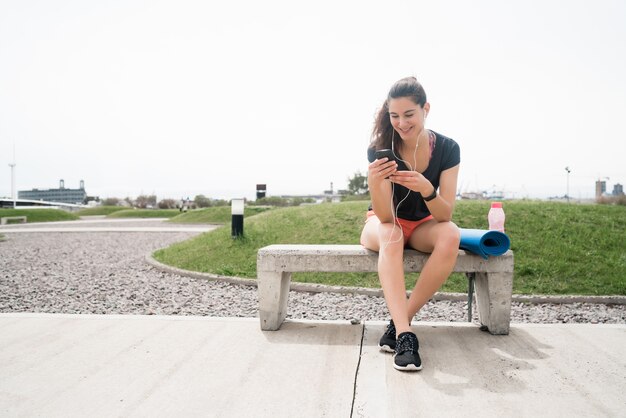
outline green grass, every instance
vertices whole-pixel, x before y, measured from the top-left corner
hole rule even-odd
[[[179,209],[123,209],[125,210],[115,211],[106,216],[109,218],[171,218],[179,214]]]
[[[170,219],[169,222],[182,223],[207,224],[223,224],[231,222],[231,206],[217,206],[219,207],[214,207],[192,210],[178,215]],[[272,207],[262,206],[247,206],[244,210],[244,219],[266,211],[272,209]]]
[[[79,216],[91,216],[104,215],[108,215],[114,212],[125,210],[128,208],[120,206],[98,206],[96,207],[83,209],[75,213]]]
[[[15,216],[27,216],[27,221],[28,223],[76,220],[80,218],[76,214],[57,209],[0,209],[0,217]]]
[[[505,201],[504,208],[507,218],[506,227],[512,243],[511,248],[515,253],[514,294],[579,294],[592,295],[626,295],[626,248],[623,240],[626,235],[626,206],[586,205],[531,201]],[[298,243],[303,244],[354,244],[359,242],[359,236],[368,202],[348,202],[339,204],[326,204],[277,209],[246,218],[244,239],[232,240],[229,228],[221,228],[156,252],[154,257],[161,262],[189,270],[252,278],[256,277],[256,251],[265,245]],[[351,286],[380,287],[376,274],[312,274],[294,274],[294,281]],[[489,202],[473,201],[458,201],[453,220],[461,227],[486,229]],[[455,274],[443,286],[444,291],[464,292],[467,288],[467,281],[463,275]],[[418,274],[412,274],[407,277],[407,289],[412,287]]]
[[[235,240],[231,238],[230,228],[220,228],[157,252],[155,256],[159,261],[185,269],[251,278],[256,277],[256,251],[263,246],[275,243],[354,243],[354,232],[360,230],[360,221],[354,217],[355,213],[361,213],[362,220],[368,203],[361,202],[332,205],[328,204],[273,209],[245,219],[244,224],[244,238]]]

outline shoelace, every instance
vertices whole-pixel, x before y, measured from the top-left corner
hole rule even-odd
[[[413,352],[417,351],[416,342],[417,344],[417,339],[413,338],[410,334],[402,336],[397,342],[396,345],[396,353],[401,354],[408,351]]]
[[[396,330],[395,325],[392,320],[387,328],[386,334],[389,335],[393,336],[395,340]]]

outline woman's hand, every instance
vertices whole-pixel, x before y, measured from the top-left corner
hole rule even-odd
[[[392,160],[391,162],[387,157],[376,160],[368,165],[368,184],[380,183],[391,175],[397,172],[397,162]]]
[[[433,186],[428,179],[425,178],[421,173],[414,171],[403,171],[397,171],[392,175],[390,177],[391,182],[401,185],[415,192],[418,192],[424,196],[430,195],[433,191]]]

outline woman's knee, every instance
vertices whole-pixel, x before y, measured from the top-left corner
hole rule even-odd
[[[365,225],[361,233],[360,240],[360,244],[369,250],[378,251],[379,247],[378,242],[379,242],[377,229],[371,222],[367,222]]]
[[[398,225],[391,223],[380,223],[378,226],[378,234],[380,249],[388,253],[403,253],[404,247],[404,237],[401,229]]]
[[[360,243],[366,248],[375,251],[384,251],[388,254],[395,253],[402,254],[404,249],[404,238],[401,227],[393,223],[388,223],[371,220],[366,223],[363,229],[360,238]]]
[[[452,222],[443,222],[438,225],[439,229],[436,240],[435,245],[435,249],[439,249],[447,251],[453,253],[457,253],[459,248],[460,240],[460,231],[458,227]]]

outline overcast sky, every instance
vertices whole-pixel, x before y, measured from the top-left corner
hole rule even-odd
[[[56,188],[62,178],[67,188],[76,188],[83,179],[89,195],[122,197],[156,193],[158,199],[203,195],[216,198],[254,197],[256,183],[266,183],[269,195],[320,193],[334,183],[334,189],[346,189],[349,176],[367,169],[366,152],[374,117],[394,81],[413,74],[424,84],[431,107],[427,127],[457,140],[462,150],[459,191],[503,190],[511,197],[543,197],[566,194],[566,166],[570,167],[570,197],[593,197],[595,179],[608,177],[608,188],[626,181],[626,2],[622,0],[576,1],[568,0],[470,1],[292,1],[108,0],[0,1],[0,196],[10,196],[12,151],[15,144],[17,190]]]

